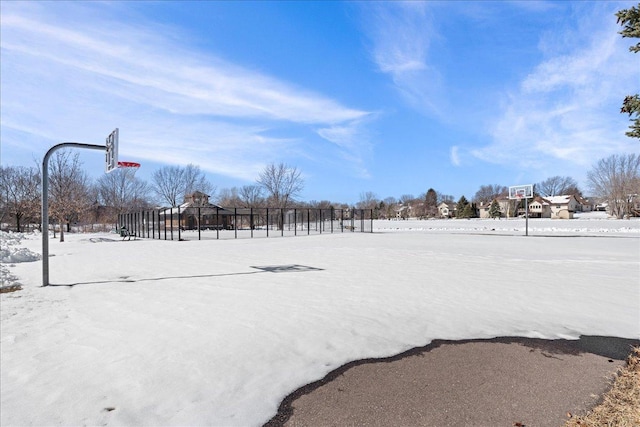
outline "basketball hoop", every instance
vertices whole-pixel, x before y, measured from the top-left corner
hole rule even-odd
[[[120,161],[117,162],[118,168],[138,168],[141,166],[140,163],[136,162]]]

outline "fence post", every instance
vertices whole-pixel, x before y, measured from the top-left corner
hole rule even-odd
[[[216,206],[216,220],[215,224],[216,232],[216,239],[219,240],[219,234],[221,223],[220,225],[219,218],[219,207]]]
[[[372,234],[373,230],[373,208],[371,211],[370,223],[371,221],[371,227],[370,231]]]
[[[237,227],[238,229],[237,220],[237,208],[234,208],[234,235],[236,240],[237,238]]]
[[[173,235],[174,224],[173,217],[173,207],[171,207],[170,210],[171,221],[170,226],[170,236],[172,241],[174,240]]]

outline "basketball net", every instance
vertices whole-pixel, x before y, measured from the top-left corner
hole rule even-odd
[[[138,168],[141,166],[140,163],[136,162],[120,161],[119,160],[117,164],[119,168]]]

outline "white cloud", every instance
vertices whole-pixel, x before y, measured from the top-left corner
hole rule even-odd
[[[287,152],[283,148],[303,144],[300,133],[313,135],[316,126],[345,127],[369,115],[367,111],[346,107],[334,99],[285,81],[241,67],[213,56],[192,50],[172,29],[143,21],[131,26],[109,14],[111,5],[99,3],[73,5],[63,4],[67,13],[59,13],[57,3],[11,4],[2,4],[2,109],[3,147],[17,148],[21,142],[8,136],[22,132],[39,138],[43,147],[63,139],[89,139],[108,134],[113,127],[119,126],[123,134],[122,152],[143,159],[171,163],[194,163],[211,172],[242,178],[254,177],[261,164]],[[289,126],[296,128],[292,136],[269,137],[270,131]],[[355,163],[363,161],[354,154]]]
[[[455,166],[460,166],[461,163],[459,155],[459,147],[457,146],[452,146],[450,149],[450,159],[451,163]]]
[[[434,115],[441,115],[442,104],[445,103],[443,78],[438,69],[428,62],[428,53],[432,38],[437,37],[427,3],[419,2],[390,2],[386,3],[367,3],[364,7],[365,22],[363,26],[372,43],[372,58],[381,72],[389,74],[398,91],[408,103],[421,112]]]
[[[356,172],[356,175],[362,178],[370,178],[371,176],[366,166],[366,159],[370,158],[372,154],[372,146],[368,133],[365,129],[365,124],[366,120],[355,120],[348,123],[317,129],[318,135],[324,139],[334,144],[338,147],[338,153],[343,160],[347,161]]]
[[[613,19],[602,21],[602,9],[598,6],[589,9],[577,28],[546,37],[541,47],[548,56],[506,97],[501,116],[497,117],[491,130],[492,143],[472,151],[473,155],[488,162],[537,169],[547,168],[553,164],[559,174],[581,173],[597,160],[610,154],[637,150],[637,142],[625,136],[627,118],[618,112],[626,92],[637,89],[638,74],[637,61],[627,50]],[[610,10],[605,16],[613,16]]]

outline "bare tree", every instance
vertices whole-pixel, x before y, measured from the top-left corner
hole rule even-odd
[[[219,205],[227,207],[236,207],[242,205],[242,201],[239,195],[239,191],[237,187],[233,187],[231,188],[225,188],[220,191],[217,198],[217,201]]]
[[[149,185],[145,182],[135,177],[136,169],[132,168],[119,168],[109,173],[101,176],[97,179],[96,188],[96,195],[99,203],[110,208],[115,215],[121,214],[130,211],[143,209],[149,207],[148,197],[150,192]]]
[[[378,203],[377,195],[370,191],[360,193],[360,199],[356,206],[359,209],[374,209]]]
[[[576,181],[572,178],[567,176],[553,176],[535,185],[535,192],[543,197],[548,197],[573,194],[580,194]]]
[[[72,155],[69,150],[62,150],[57,152],[51,160],[49,178],[49,193],[51,200],[49,204],[51,215],[58,220],[60,227],[60,242],[64,241],[64,226],[66,223],[68,229],[70,222],[77,218],[91,206],[91,198],[88,175],[82,170],[78,152]]]
[[[23,221],[30,221],[34,222],[39,217],[40,203],[40,175],[38,169],[34,168],[18,167],[0,167],[0,202],[2,209],[0,220],[6,216],[12,217],[15,221],[17,232],[22,231]]]
[[[496,184],[492,185],[481,185],[480,189],[476,192],[473,198],[473,202],[478,203],[491,203],[493,200],[508,194],[508,187]]]
[[[631,214],[631,202],[640,192],[640,156],[635,154],[615,155],[599,160],[587,174],[587,178],[590,188],[594,195],[605,199],[609,205],[610,213],[618,218],[622,218],[626,215]]]
[[[442,192],[437,192],[438,204],[439,204],[443,202],[449,203],[453,203],[454,202],[454,198],[453,195],[449,195],[441,193]]]
[[[245,207],[254,208],[262,206],[264,202],[263,188],[258,185],[245,185],[240,189],[239,196],[242,202]]]
[[[299,196],[304,187],[304,182],[301,176],[301,172],[297,168],[289,166],[283,163],[276,165],[272,163],[266,166],[264,170],[260,173],[257,183],[265,189],[269,196],[269,201],[279,208],[286,209],[295,198]]]
[[[412,215],[413,211],[418,203],[419,203],[412,194],[404,194],[400,196],[399,202],[402,206],[400,208],[400,215],[403,219],[407,219]]]
[[[183,169],[178,166],[167,166],[156,170],[153,174],[153,190],[159,200],[159,201],[168,203],[172,207],[178,206],[179,198],[184,196],[184,186],[183,179],[184,173]]]
[[[313,200],[309,202],[309,207],[316,209],[331,209],[333,206],[335,204],[327,200],[315,201],[317,200]]]
[[[198,191],[213,197],[216,189],[206,178],[204,174],[197,165],[189,164],[184,169],[184,194],[191,194],[196,191]]]
[[[206,179],[204,175],[197,166],[190,164],[185,167],[175,166],[165,166],[154,172],[152,189],[160,202],[166,202],[172,207],[178,206],[184,200],[185,196],[197,191],[213,196],[215,189]]]
[[[396,208],[397,208],[397,200],[393,197],[386,197],[381,203],[382,211],[384,216],[389,219],[390,218],[394,217],[394,213]]]

